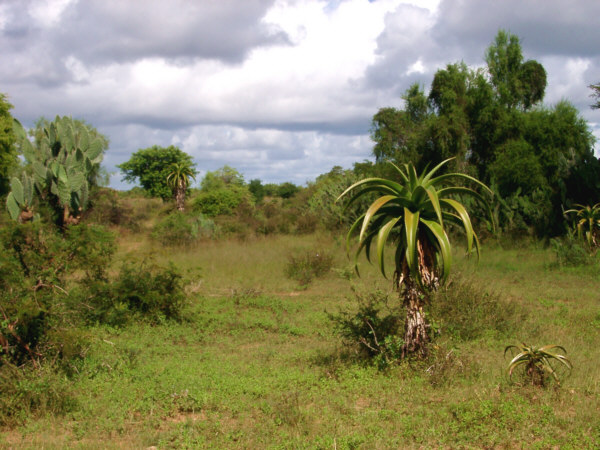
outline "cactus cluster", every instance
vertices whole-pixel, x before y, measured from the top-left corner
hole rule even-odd
[[[24,173],[21,177],[21,179],[14,177],[11,180],[11,192],[8,194],[6,202],[8,212],[12,219],[21,222],[26,222],[34,218],[32,207],[34,188],[33,179]]]
[[[90,179],[97,171],[102,160],[104,141],[98,134],[93,132],[83,123],[68,117],[57,117],[53,122],[42,128],[36,139],[35,145],[30,142],[23,128],[18,125],[16,129],[23,153],[32,170],[33,176],[33,183],[39,192],[43,195],[49,191],[57,200],[58,206],[63,210],[63,223],[68,223],[76,220],[87,205]],[[15,203],[22,209],[16,195],[13,194],[9,210],[16,212]]]

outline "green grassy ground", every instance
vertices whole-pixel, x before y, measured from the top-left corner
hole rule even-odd
[[[511,313],[511,328],[503,333],[483,329],[474,339],[457,339],[442,330],[429,361],[399,364],[384,372],[357,359],[334,332],[328,313],[355,306],[352,288],[367,292],[392,286],[364,262],[360,279],[347,279],[350,272],[341,241],[325,236],[286,236],[240,242],[235,240],[203,243],[191,249],[164,250],[132,235],[122,242],[121,252],[152,253],[158,260],[172,260],[190,277],[188,319],[182,323],[167,323],[158,326],[136,325],[121,329],[98,328],[91,330],[93,343],[78,376],[65,382],[75,402],[69,413],[58,415],[48,414],[26,420],[22,426],[0,432],[0,447],[9,448],[315,448],[600,448],[600,276],[597,268],[559,269],[549,266],[554,257],[548,249],[532,247],[515,250],[485,247],[480,264],[459,257],[454,269],[484,292],[493,293]],[[504,346],[522,341],[533,344],[563,344],[575,368],[561,385],[542,388],[509,383],[505,374]],[[303,288],[283,275],[289,253],[306,249],[321,249],[334,255],[334,271]]]

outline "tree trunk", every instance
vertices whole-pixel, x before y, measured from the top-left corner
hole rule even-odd
[[[178,187],[175,194],[176,206],[179,211],[183,212],[185,207],[185,188],[179,187]]]
[[[428,293],[421,288],[411,274],[406,261],[404,259],[401,274],[396,274],[397,287],[403,298],[403,303],[406,309],[405,333],[402,354],[403,358],[410,354],[415,354],[419,357],[424,357],[428,354],[429,326],[426,321],[423,309],[426,302]],[[421,233],[417,241],[418,269],[422,283],[426,290],[436,290],[439,284],[439,278],[435,269],[435,250],[424,233]]]
[[[425,357],[427,354],[427,345],[429,341],[428,330],[429,326],[426,322],[423,307],[425,303],[425,296],[418,288],[411,278],[404,280],[403,301],[406,311],[405,329],[404,344],[402,350],[402,357],[406,357],[409,354],[415,354],[420,357]]]

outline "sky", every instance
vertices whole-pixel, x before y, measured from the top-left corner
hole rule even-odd
[[[550,106],[565,98],[575,105],[600,139],[600,110],[592,110],[589,85],[600,82],[600,2],[596,0],[135,0],[0,0],[0,89],[14,106],[11,114],[30,128],[38,118],[68,115],[90,123],[111,140],[103,164],[111,174],[110,187],[128,189],[116,165],[128,160],[134,151],[152,146],[176,146],[193,157],[201,179],[204,174],[228,164],[242,173],[247,181],[258,178],[264,182],[305,184],[337,165],[349,169],[354,162],[371,159],[373,144],[369,136],[372,117],[380,107],[402,107],[401,94],[416,81],[428,92],[435,71],[459,60],[473,67],[483,65],[485,51],[501,28],[519,36],[525,60],[534,58],[545,66],[549,78],[544,103]]]

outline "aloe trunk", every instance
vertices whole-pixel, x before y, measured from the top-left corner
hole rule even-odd
[[[406,309],[404,344],[402,350],[403,358],[409,354],[415,354],[421,357],[427,356],[427,345],[429,341],[428,329],[423,308],[425,304],[425,298],[416,285],[412,280],[407,280],[403,292],[403,302]]]
[[[176,191],[175,198],[176,202],[176,206],[179,211],[183,212],[185,207],[185,188],[179,187]]]

